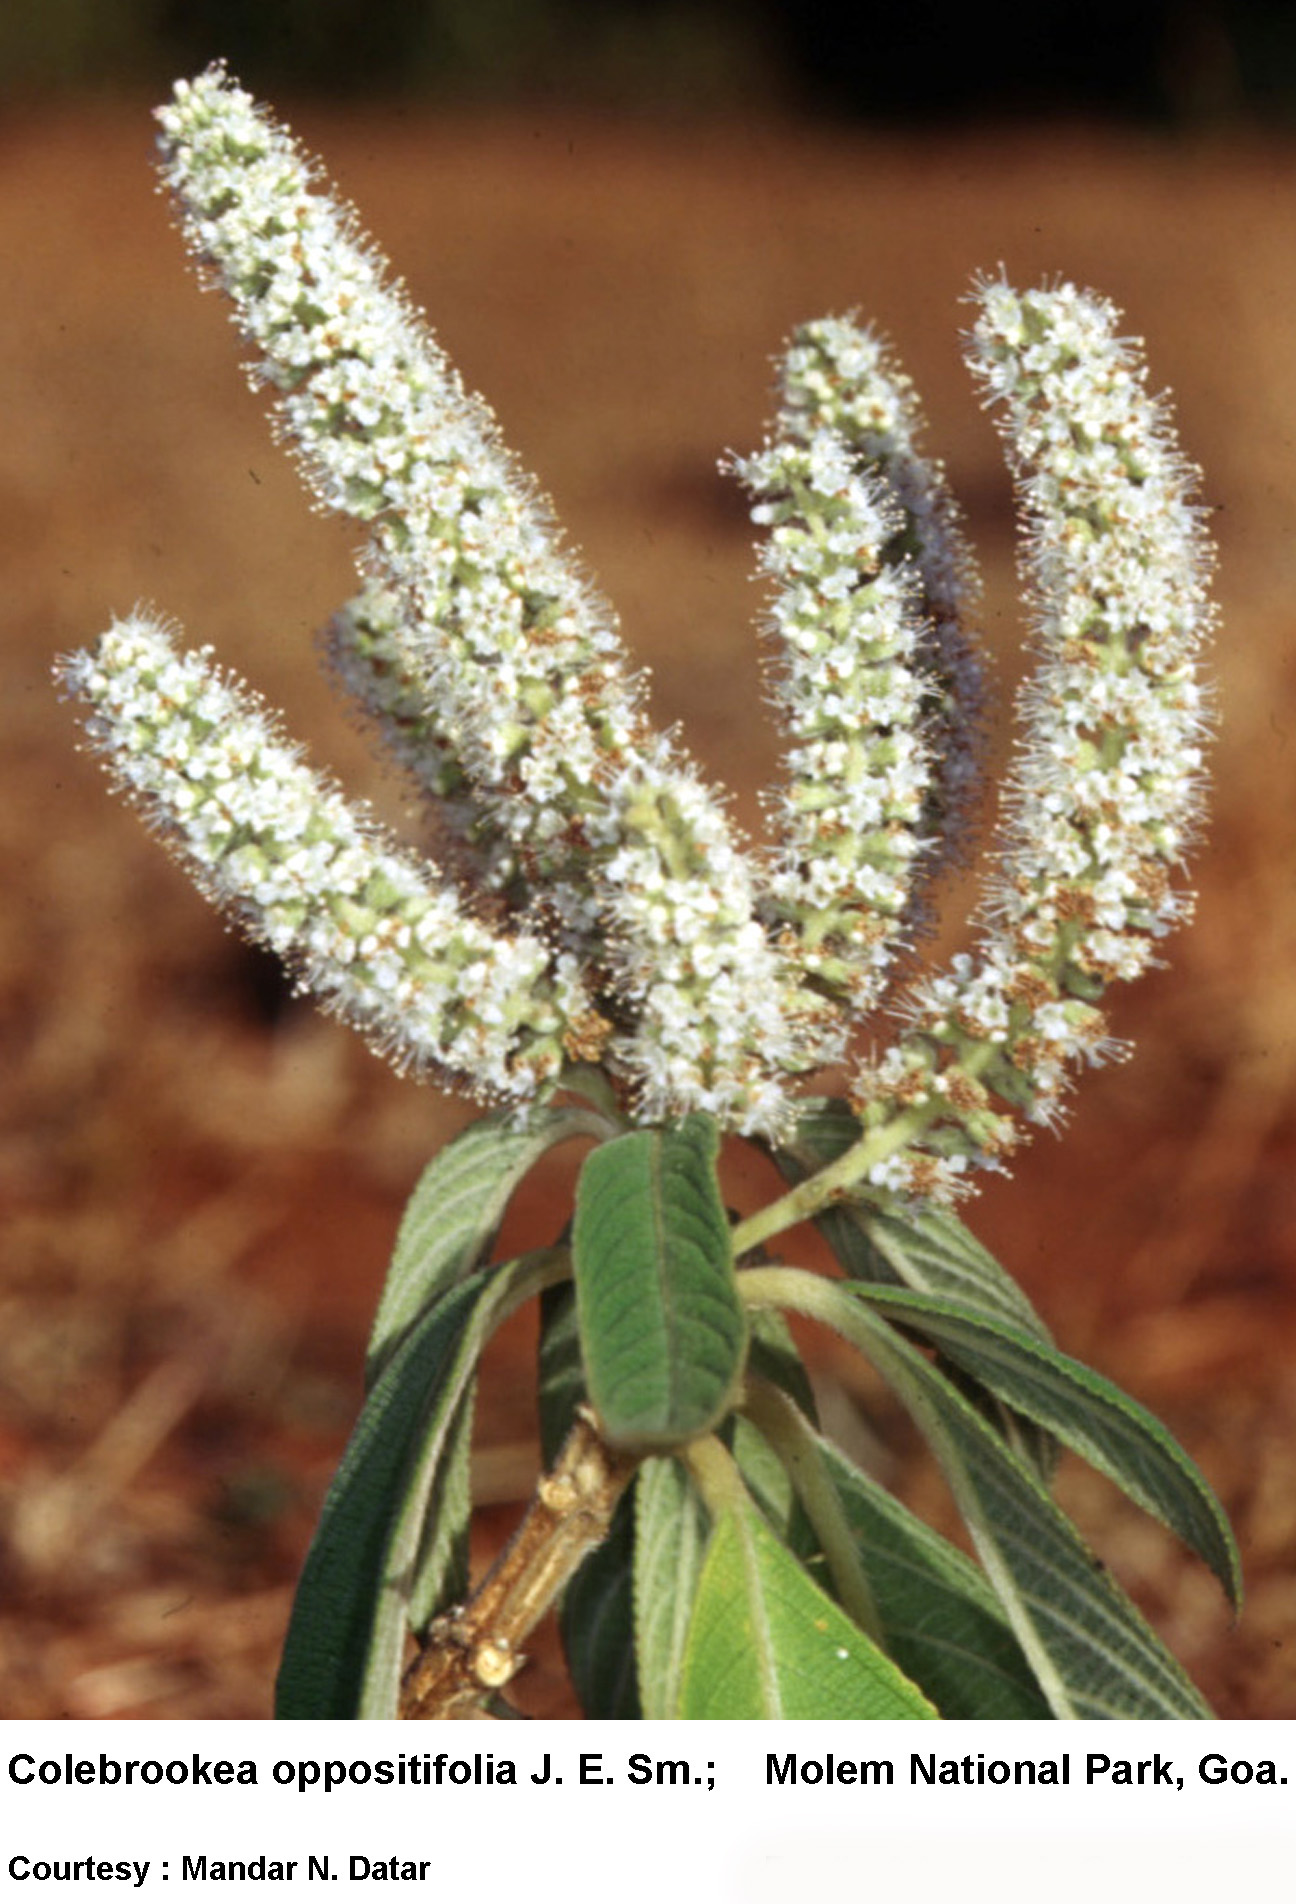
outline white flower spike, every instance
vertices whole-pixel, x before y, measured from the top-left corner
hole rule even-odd
[[[700,1109],[738,1133],[785,1140],[798,1113],[794,1087],[874,1014],[912,937],[926,880],[965,840],[985,692],[964,625],[973,572],[940,468],[919,455],[914,390],[876,337],[847,318],[805,325],[783,354],[780,406],[769,442],[734,465],[754,495],[778,651],[772,699],[788,745],[773,850],[764,860],[737,841],[720,798],[648,719],[610,614],[560,547],[541,502],[411,306],[287,135],[218,67],[161,109],[163,169],[194,251],[227,293],[316,501],[365,525],[364,583],[326,637],[335,672],[431,802],[452,849],[450,877],[389,841],[308,768],[251,696],[138,613],[62,665],[63,685],[84,702],[88,738],[212,896],[393,1059],[522,1106],[560,1082],[570,1061],[599,1063],[639,1121],[663,1122]],[[1195,663],[1213,618],[1204,590],[1209,558],[1187,468],[1110,306],[1069,286],[1018,293],[1000,280],[983,283],[968,355],[1001,419],[1022,497],[1038,657],[979,945],[909,993],[899,1040],[853,1075],[859,1141],[820,1173],[822,1196],[956,1197],[975,1166],[1000,1164],[1028,1125],[1056,1122],[1071,1068],[1114,1053],[1098,1004],[1109,981],[1139,974],[1190,902],[1172,882],[1198,818],[1206,719]]]
[[[531,485],[501,447],[491,412],[464,390],[422,321],[355,233],[353,217],[321,190],[292,140],[218,68],[210,69],[161,110],[163,177],[177,198],[191,246],[233,300],[235,321],[259,351],[254,373],[277,388],[277,414],[318,502],[370,526],[369,560],[389,600],[398,602],[402,697],[417,693],[429,714],[418,743],[436,778],[450,761],[470,782],[476,810],[470,830],[486,850],[496,882],[541,895],[565,945],[600,963],[632,1026],[618,1035],[610,1056],[647,1116],[706,1107],[744,1131],[779,1130],[790,1115],[779,1077],[805,1071],[838,1048],[831,1016],[758,923],[755,871],[734,840],[720,802],[645,720],[641,683],[627,672],[612,618],[559,548]]]
[[[529,1099],[598,1033],[573,963],[534,937],[497,935],[469,916],[430,865],[415,863],[311,770],[247,690],[219,674],[205,653],[179,653],[160,624],[137,612],[62,666],[63,687],[86,703],[84,726],[90,743],[204,891],[255,939],[284,959],[321,1003],[351,1023],[396,1064],[445,1076],[489,1099]]]
[[[782,402],[772,443],[733,466],[757,499],[752,519],[771,527],[760,564],[780,585],[769,614],[777,649],[773,700],[793,744],[787,758],[789,785],[776,813],[782,856],[772,880],[771,914],[798,937],[809,970],[860,1015],[877,1005],[916,909],[919,884],[958,843],[977,784],[971,745],[982,701],[979,673],[962,625],[973,577],[941,471],[915,451],[920,419],[913,390],[875,337],[846,318],[803,325],[781,361]]]
[[[980,952],[915,990],[907,1036],[858,1086],[870,1120],[883,1121],[888,1103],[931,1104],[933,1127],[906,1161],[889,1160],[906,1190],[948,1189],[951,1172],[1004,1155],[1018,1137],[1005,1105],[1038,1125],[1056,1122],[1072,1065],[1120,1055],[1097,1004],[1110,981],[1136,976],[1154,962],[1160,940],[1191,912],[1191,896],[1171,885],[1199,823],[1208,716],[1197,663],[1216,618],[1205,589],[1212,556],[1192,494],[1198,477],[1177,450],[1164,406],[1148,397],[1136,346],[1118,337],[1114,307],[1069,285],[1020,294],[998,279],[982,285],[969,358],[1002,418],[1026,523],[1025,571],[1032,590],[1039,664],[1022,697],[1023,732]]]

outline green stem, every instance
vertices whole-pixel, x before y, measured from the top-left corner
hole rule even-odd
[[[885,1650],[885,1637],[876,1604],[840,1499],[827,1474],[814,1431],[799,1408],[781,1388],[761,1377],[749,1375],[742,1411],[769,1443],[785,1468],[822,1547],[843,1609],[880,1649]]]
[[[750,1496],[740,1471],[732,1456],[716,1436],[709,1434],[698,1438],[675,1451],[682,1460],[695,1484],[712,1521],[717,1521],[725,1512],[740,1511],[750,1506]]]
[[[937,1108],[928,1105],[910,1107],[879,1128],[866,1133],[831,1163],[796,1185],[770,1205],[739,1222],[733,1232],[734,1255],[740,1257],[775,1234],[817,1216],[825,1208],[844,1199],[866,1178],[870,1170],[920,1135],[939,1115]]]

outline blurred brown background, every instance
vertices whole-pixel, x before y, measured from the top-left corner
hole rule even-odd
[[[1132,1064],[1082,1080],[1070,1129],[1036,1144],[967,1214],[1045,1312],[1063,1347],[1118,1379],[1169,1423],[1220,1490],[1244,1546],[1250,1599],[1236,1630],[1203,1568],[1075,1463],[1063,1467],[1063,1499],[1225,1716],[1296,1717],[1296,1200],[1292,1087],[1296,1031],[1296,608],[1296,142],[1245,84],[1253,41],[1209,8],[1156,8],[1144,98],[1069,97],[1032,68],[1006,97],[920,97],[899,117],[828,85],[810,50],[778,37],[778,9],[714,8],[693,52],[624,37],[590,78],[571,32],[578,6],[493,90],[470,60],[440,85],[330,94],[288,6],[280,39],[243,69],[324,160],[546,490],[654,672],[656,710],[733,789],[749,827],[777,752],[763,713],[748,525],[716,455],[754,444],[770,408],[768,357],[800,318],[855,307],[891,334],[918,384],[986,571],[985,631],[1003,689],[996,745],[1004,746],[1019,658],[1012,508],[996,440],[961,367],[958,339],[971,274],[1001,264],[1020,282],[1060,273],[1109,293],[1148,342],[1154,383],[1173,387],[1185,448],[1203,466],[1222,559],[1214,818],[1198,864],[1199,922],[1171,945],[1169,969],[1118,999],[1117,1030],[1138,1045]],[[198,292],[149,171],[155,72],[175,50],[154,7],[129,58],[94,44],[45,62],[12,45],[0,134],[1,547],[6,627],[0,700],[0,1034],[5,1062],[0,1148],[0,1716],[265,1715],[294,1573],[357,1402],[362,1345],[401,1207],[424,1161],[468,1110],[391,1076],[350,1037],[289,996],[272,966],[231,938],[75,748],[49,664],[141,598],[169,613],[287,710],[292,729],[398,825],[411,816],[315,668],[311,634],[352,588],[349,533],[312,515],[244,380],[222,304]],[[533,1481],[529,1324],[494,1351],[478,1425],[482,1554],[512,1523]],[[894,1485],[948,1525],[945,1505],[902,1419],[848,1358],[820,1345],[827,1408],[876,1432]],[[572,1180],[561,1162],[510,1218],[509,1236],[545,1240]],[[518,1691],[528,1711],[567,1710],[551,1641]],[[970,900],[967,882],[951,897],[949,944]]]

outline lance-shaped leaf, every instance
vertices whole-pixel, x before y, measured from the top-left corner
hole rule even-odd
[[[672,1448],[710,1429],[730,1406],[739,1382],[747,1346],[747,1324],[735,1285],[729,1225],[714,1173],[719,1138],[713,1119],[697,1112],[674,1127],[631,1133],[599,1147],[585,1160],[578,1187],[573,1246],[580,1338],[589,1397],[610,1444],[647,1450]]]
[[[523,1178],[550,1148],[577,1137],[601,1139],[607,1134],[607,1123],[591,1110],[577,1107],[536,1107],[520,1129],[508,1114],[491,1114],[472,1122],[443,1148],[424,1171],[406,1207],[372,1329],[366,1362],[366,1385],[371,1386],[397,1343],[436,1295],[473,1272],[489,1250],[509,1200]]]
[[[783,1459],[822,1545],[823,1583],[844,1609],[935,1702],[945,1717],[980,1718],[1044,1717],[1049,1708],[984,1575],[818,1435],[793,1403],[759,1384],[749,1384],[745,1405]]]
[[[645,1718],[670,1718],[676,1711],[684,1651],[698,1579],[707,1545],[708,1521],[704,1506],[686,1469],[676,1460],[655,1457],[643,1463],[636,1481],[636,1538],[634,1568],[635,1637],[640,1690]],[[797,1497],[788,1470],[763,1435],[742,1415],[734,1415],[718,1431],[718,1438],[730,1451],[749,1493],[775,1535],[800,1561],[811,1564],[819,1554],[819,1540]],[[814,1402],[808,1377],[786,1322],[774,1311],[758,1311],[750,1316],[751,1336],[748,1370],[782,1390],[805,1416],[813,1414]]]
[[[707,1513],[685,1468],[673,1458],[654,1457],[644,1463],[637,1478],[634,1577],[635,1651],[643,1717],[666,1720],[677,1715],[685,1647],[708,1537]]]
[[[1182,1670],[1032,1474],[974,1409],[925,1357],[843,1285],[801,1271],[748,1271],[742,1281],[747,1298],[797,1310],[826,1323],[863,1352],[887,1381],[921,1429],[950,1487],[990,1580],[1056,1718],[1209,1718],[1209,1710]]]
[[[852,1286],[852,1295],[891,1319],[920,1333],[950,1361],[1016,1410],[1042,1425],[1114,1481],[1126,1494],[1184,1540],[1210,1566],[1236,1608],[1241,1596],[1240,1560],[1226,1515],[1202,1474],[1160,1422],[1119,1388],[1082,1364],[1020,1331],[947,1299],[892,1289]]]
[[[867,1574],[888,1651],[901,1669],[920,1686],[946,1719],[1013,1719],[1050,1717],[1048,1706],[985,1575],[959,1551],[825,1441],[816,1436],[824,1469],[839,1497]]]
[[[563,1594],[558,1621],[569,1672],[587,1718],[668,1717],[673,1714],[689,1617],[707,1536],[706,1514],[686,1473],[669,1458],[646,1459],[618,1507],[608,1539],[587,1557]],[[579,1404],[587,1399],[581,1365],[573,1289],[568,1284],[546,1291],[541,1304],[540,1377],[541,1439],[547,1466],[566,1437]],[[750,1490],[773,1527],[804,1560],[815,1550],[814,1534],[791,1494],[787,1475],[763,1439],[741,1418],[733,1417],[721,1429]],[[809,1383],[788,1329],[776,1312],[760,1312],[752,1318],[751,1363],[789,1392],[805,1412],[814,1408]]]
[[[642,1716],[636,1667],[631,1606],[635,1537],[635,1500],[642,1477],[637,1476],[617,1504],[607,1538],[587,1556],[564,1590],[559,1625],[571,1679],[587,1718],[636,1720]]]
[[[815,1583],[769,1529],[753,1504],[736,1502],[717,1516],[699,1579],[681,1673],[677,1717],[729,1719],[932,1719],[940,1716],[926,1698]]]
[[[742,1413],[730,1417],[717,1432],[721,1441],[732,1453],[748,1491],[774,1531],[800,1559],[809,1561],[819,1553],[819,1541],[802,1508],[785,1461]],[[744,1387],[754,1379],[774,1386],[792,1402],[806,1421],[818,1421],[809,1377],[786,1321],[774,1311],[747,1312],[750,1337]]]
[[[647,1459],[619,1504],[608,1538],[587,1557],[563,1594],[558,1624],[572,1682],[587,1718],[669,1717],[673,1713],[688,1621],[707,1534],[706,1516],[686,1474],[669,1458]],[[566,1284],[546,1291],[541,1304],[540,1375],[541,1440],[547,1466],[569,1432],[578,1405],[587,1399],[580,1357],[574,1290]],[[791,1497],[787,1476],[765,1443],[746,1422],[734,1417],[722,1429],[747,1483],[770,1521],[804,1559],[814,1547],[813,1533]],[[803,1409],[813,1408],[808,1380],[787,1327],[773,1311],[752,1317],[751,1362],[788,1389]]]
[[[430,1516],[436,1520],[436,1552],[443,1560],[467,1515],[466,1493],[453,1486],[456,1456],[465,1434],[466,1401],[484,1341],[503,1317],[564,1270],[559,1252],[547,1252],[476,1274],[446,1291],[403,1337],[370,1392],[328,1494],[298,1587],[277,1685],[276,1712],[280,1718],[394,1717],[402,1652],[417,1585],[425,1613],[434,1609],[426,1534]],[[449,1474],[453,1487],[439,1498],[438,1486]],[[457,1509],[453,1528],[445,1511]]]
[[[983,1316],[992,1327],[1002,1322],[1048,1349],[1051,1335],[1013,1279],[954,1214],[933,1205],[920,1206],[906,1211],[880,1212],[861,1207],[830,1213],[822,1226],[852,1278],[871,1283],[899,1284],[923,1298],[954,1300],[970,1312]],[[957,1364],[965,1394],[1047,1486],[1053,1479],[1059,1451],[1055,1441],[1029,1410],[1017,1411],[1001,1393],[964,1364]]]

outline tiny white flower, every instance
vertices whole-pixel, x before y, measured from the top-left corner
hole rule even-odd
[[[950,845],[971,784],[961,737],[980,697],[969,652],[958,624],[969,571],[938,471],[914,451],[918,420],[913,392],[875,339],[848,320],[827,320],[802,327],[783,356],[777,434],[762,450],[733,464],[755,499],[754,519],[771,529],[760,565],[779,584],[769,614],[781,657],[772,672],[773,699],[787,736],[788,784],[777,813],[781,855],[771,880],[770,918],[799,937],[803,958],[857,1015],[880,998],[913,911],[917,876],[935,865],[931,848],[938,834]]]
[[[192,245],[233,301],[235,320],[260,353],[253,373],[278,391],[278,415],[318,502],[368,525],[371,586],[334,627],[338,667],[446,810],[450,826],[482,852],[487,881],[517,907],[538,896],[569,949],[602,964],[638,1022],[612,1055],[626,1082],[664,1115],[687,1110],[701,1092],[718,1094],[738,1129],[763,1129],[776,1078],[820,1064],[840,1043],[829,1014],[780,946],[744,944],[744,926],[756,923],[756,868],[737,851],[720,801],[646,724],[641,683],[626,669],[613,618],[563,552],[529,483],[503,448],[490,410],[466,393],[420,316],[387,280],[383,263],[357,240],[351,216],[322,190],[293,142],[219,67],[179,87],[161,114],[163,175],[178,201]],[[674,979],[697,1023],[687,1087],[685,1055],[643,976],[654,947],[634,942],[641,923],[640,883],[663,857],[685,863],[690,886],[720,882],[707,967],[740,979],[724,993],[726,1024],[712,1022],[709,985],[677,960]],[[663,1102],[647,1055],[656,1035],[672,1040],[673,1098]]]
[[[1176,449],[1163,408],[1148,398],[1134,347],[1117,338],[1113,307],[1070,286],[1021,294],[998,281],[982,286],[970,356],[993,401],[1000,403],[1028,526],[1026,569],[1033,585],[1040,668],[1022,696],[1023,740],[1011,785],[1008,820],[979,957],[956,959],[949,972],[914,989],[902,1052],[932,1064],[951,1044],[998,1096],[1037,1123],[1056,1123],[1068,1065],[1122,1056],[1093,1001],[1111,980],[1136,976],[1153,961],[1153,947],[1183,916],[1190,902],[1169,883],[1197,821],[1206,719],[1193,666],[1214,619],[1204,588],[1210,557],[1190,493],[1195,477]],[[984,1162],[984,1136],[969,1119],[962,1141],[947,1122],[941,1140]],[[875,1091],[876,1068],[860,1085]]]
[[[377,1048],[406,1066],[449,1074],[486,1098],[526,1099],[560,1071],[568,1037],[591,1018],[589,1003],[573,969],[536,936],[499,936],[466,913],[429,866],[416,864],[310,769],[247,690],[217,674],[206,652],[179,653],[161,625],[140,613],[114,624],[94,649],[68,657],[60,669],[64,688],[83,702],[86,737],[205,891],[249,933],[288,961],[323,1005],[357,1026]]]

